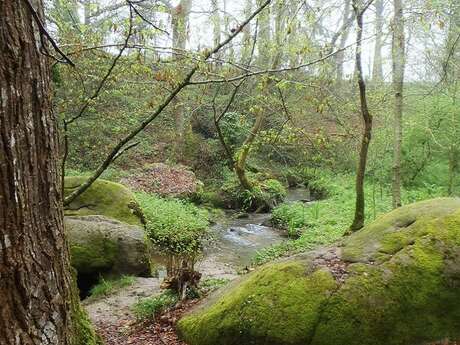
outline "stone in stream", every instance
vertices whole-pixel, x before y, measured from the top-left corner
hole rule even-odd
[[[337,244],[266,265],[232,283],[205,300],[190,313],[179,321],[178,330],[185,341],[191,345],[416,345],[447,338],[459,339],[460,332],[460,199],[442,198],[417,203],[394,210]]]

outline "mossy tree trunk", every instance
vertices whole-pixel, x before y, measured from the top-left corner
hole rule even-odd
[[[362,67],[362,59],[361,54],[362,46],[363,18],[366,8],[362,9],[358,8],[358,0],[353,0],[353,7],[356,15],[357,29],[357,34],[355,62],[355,67],[357,75],[359,89],[361,113],[364,127],[359,156],[359,160],[356,177],[356,195],[355,214],[353,222],[350,228],[350,231],[355,231],[360,229],[364,226],[365,210],[364,183],[368,151],[371,138],[372,126],[372,117],[368,108],[366,92],[366,85],[364,79]]]
[[[11,0],[0,2],[0,42],[1,47],[0,64],[0,184],[0,345],[91,345],[94,335],[86,318],[85,329],[80,328],[84,316],[72,281],[68,248],[64,233],[62,199],[58,167],[58,145],[56,120],[53,114],[50,96],[50,71],[47,59],[43,53],[45,38],[43,1]],[[84,342],[79,336],[86,334]]]
[[[242,147],[238,153],[234,169],[242,187],[246,190],[251,191],[253,187],[246,174],[246,163],[248,156],[253,144],[256,137],[262,125],[264,116],[263,115],[263,110],[259,109],[256,114],[256,118],[253,126]]]

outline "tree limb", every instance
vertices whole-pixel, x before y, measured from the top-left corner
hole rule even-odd
[[[64,199],[64,205],[68,205],[91,186],[91,185],[107,168],[113,161],[114,158],[123,147],[153,121],[170,103],[181,90],[190,84],[192,76],[200,69],[200,65],[198,62],[188,73],[181,82],[179,82],[175,88],[170,94],[157,108],[152,114],[143,121],[121,140],[119,142],[110,152],[105,159],[94,172],[78,189],[74,191]],[[226,39],[210,50],[205,51],[203,55],[203,61],[207,60],[214,54],[234,39],[253,18],[255,17],[270,4],[272,0],[267,0],[254,12],[230,35]]]

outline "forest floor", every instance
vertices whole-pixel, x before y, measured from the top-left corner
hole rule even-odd
[[[132,306],[140,299],[157,295],[162,292],[160,278],[145,278],[137,277],[132,285],[121,289],[110,295],[94,299],[88,297],[83,303],[96,329],[107,345],[185,345],[178,337],[175,331],[175,324],[180,317],[199,301],[197,300],[188,301],[157,317],[153,320],[138,321],[132,311]],[[235,279],[238,275],[235,268],[217,260],[215,256],[210,255],[198,265],[198,269],[203,275],[203,279],[214,278]]]

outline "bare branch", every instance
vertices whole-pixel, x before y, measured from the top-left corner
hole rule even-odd
[[[75,64],[62,52],[57,44],[46,30],[43,23],[42,22],[39,15],[36,11],[32,5],[29,0],[24,0],[24,1],[31,12],[32,16],[34,19],[38,27],[41,37],[46,36],[48,40],[56,51],[61,55],[64,60],[60,60],[53,57],[55,59],[60,62],[63,62],[75,67]],[[46,47],[44,44],[43,47],[46,51]]]

